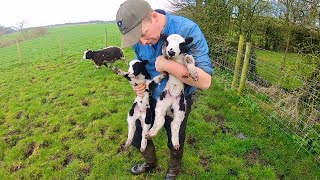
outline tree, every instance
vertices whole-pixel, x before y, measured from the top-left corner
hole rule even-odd
[[[2,35],[14,32],[15,30],[9,27],[5,27],[1,25],[0,26],[0,36],[2,36]]]
[[[25,22],[23,19],[22,21],[16,24],[13,28],[17,31],[21,33],[23,39],[26,39],[27,34],[28,30],[28,29],[25,28],[26,23]]]
[[[260,17],[264,15],[265,14],[269,14],[271,10],[271,6],[269,1],[265,0],[235,0],[234,3],[236,9],[238,9],[238,13],[235,14],[236,23],[238,27],[238,30],[239,34],[245,33],[247,41],[251,41],[252,37],[251,37],[253,32]]]

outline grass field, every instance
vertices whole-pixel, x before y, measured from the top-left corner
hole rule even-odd
[[[281,73],[281,64],[283,60],[284,53],[275,52],[258,50],[256,51],[257,57],[257,73],[261,76],[266,79],[273,84],[281,84],[285,88],[291,90],[295,90],[302,86],[303,82],[311,75],[316,68],[316,61],[319,60],[315,58],[305,57],[298,54],[288,53],[286,58],[285,71]],[[283,77],[281,78],[278,77]]]
[[[16,46],[0,48],[0,179],[162,179],[166,171],[169,151],[166,145],[166,136],[164,130],[160,132],[155,141],[159,163],[156,169],[151,173],[136,176],[132,176],[128,170],[137,163],[141,162],[142,158],[138,150],[131,148],[127,151],[122,151],[120,147],[125,141],[127,136],[127,128],[126,115],[132,104],[134,97],[131,87],[125,79],[115,75],[108,69],[103,67],[95,72],[92,62],[82,60],[83,51],[88,48],[97,49],[103,49],[105,42],[105,28],[108,27],[108,45],[120,45],[120,34],[115,24],[101,25],[88,25],[68,26],[49,29],[49,35],[39,38],[22,42],[20,46],[22,53],[22,64],[19,63]],[[229,90],[229,82],[222,71],[216,70],[215,75],[212,80],[212,86],[209,90],[197,93],[188,124],[185,151],[183,159],[183,172],[179,179],[315,179],[320,177],[319,165],[315,161],[313,157],[299,148],[293,139],[273,124],[261,113],[257,105],[237,96],[235,92]],[[58,32],[62,32],[63,57],[59,53]],[[132,59],[134,55],[131,49],[125,49],[126,59]],[[124,69],[127,62],[117,62],[116,65]]]

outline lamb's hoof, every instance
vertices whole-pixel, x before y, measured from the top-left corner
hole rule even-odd
[[[124,146],[123,147],[124,150],[128,150],[131,144],[131,142],[126,142]]]
[[[150,140],[152,137],[147,133],[145,136],[146,139]]]
[[[149,140],[153,138],[155,135],[153,135],[149,133],[148,132],[145,136],[147,140],[148,139]]]
[[[173,146],[175,150],[179,150],[180,146],[179,144],[175,144],[177,145],[173,145]]]
[[[140,150],[142,152],[144,152],[146,148],[147,147],[141,147]]]
[[[197,73],[193,74],[191,76],[194,81],[198,81],[199,79],[199,77]]]

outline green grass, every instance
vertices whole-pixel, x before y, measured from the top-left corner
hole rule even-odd
[[[301,87],[306,78],[312,74],[316,67],[316,63],[315,62],[319,60],[316,58],[310,58],[293,53],[288,53],[286,58],[285,71],[281,73],[281,64],[283,60],[284,54],[285,53],[268,51],[256,50],[257,58],[257,73],[261,76],[266,79],[273,84],[281,84],[282,87],[292,90],[294,90]],[[281,78],[278,77],[283,77]]]
[[[256,61],[257,75],[267,80],[272,84],[276,85],[280,85],[284,88],[290,90],[295,90],[301,87],[306,79],[314,72],[317,67],[317,61],[319,61],[319,57],[308,57],[307,55],[303,55],[295,53],[288,53],[286,57],[285,66],[285,70],[281,73],[281,65],[283,58],[285,54],[282,52],[276,52],[272,51],[260,50],[255,49],[256,57],[257,57]],[[234,64],[236,60],[236,55],[234,56],[229,56],[229,60]],[[240,68],[240,73],[242,70],[242,65]]]
[[[131,148],[127,151],[121,151],[120,146],[126,141],[127,133],[126,115],[134,98],[134,94],[128,81],[112,73],[110,69],[104,67],[94,72],[94,67],[91,62],[82,60],[83,51],[88,48],[95,49],[100,49],[104,47],[104,38],[105,28],[108,28],[108,45],[120,45],[120,34],[115,24],[106,25],[91,25],[69,26],[49,29],[49,35],[32,40],[21,42],[22,58],[22,64],[19,64],[16,46],[0,48],[0,179],[159,179],[163,178],[167,167],[168,151],[165,133],[163,129],[155,139],[159,164],[154,172],[133,177],[128,170],[135,164],[141,162],[142,158],[138,150]],[[261,113],[259,107],[237,96],[235,92],[228,90],[230,81],[226,79],[221,71],[217,70],[212,80],[212,86],[209,90],[197,93],[196,99],[188,121],[185,151],[183,159],[183,172],[179,179],[314,179],[320,176],[319,166],[311,156],[298,148],[294,140],[275,125],[268,121],[268,117]],[[58,35],[61,31],[64,56],[60,57]],[[133,59],[133,52],[129,49],[124,49],[127,59]],[[115,64],[120,67],[125,68],[127,63],[122,61]],[[239,138],[240,134],[246,138]]]

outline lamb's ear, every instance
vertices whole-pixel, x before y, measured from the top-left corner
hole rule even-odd
[[[148,60],[142,60],[142,64],[145,66],[147,63],[148,65]]]
[[[164,34],[160,34],[160,39],[162,39],[166,41],[167,41],[167,38],[168,36]]]
[[[185,39],[186,45],[190,44],[193,40],[193,37],[188,37]]]

